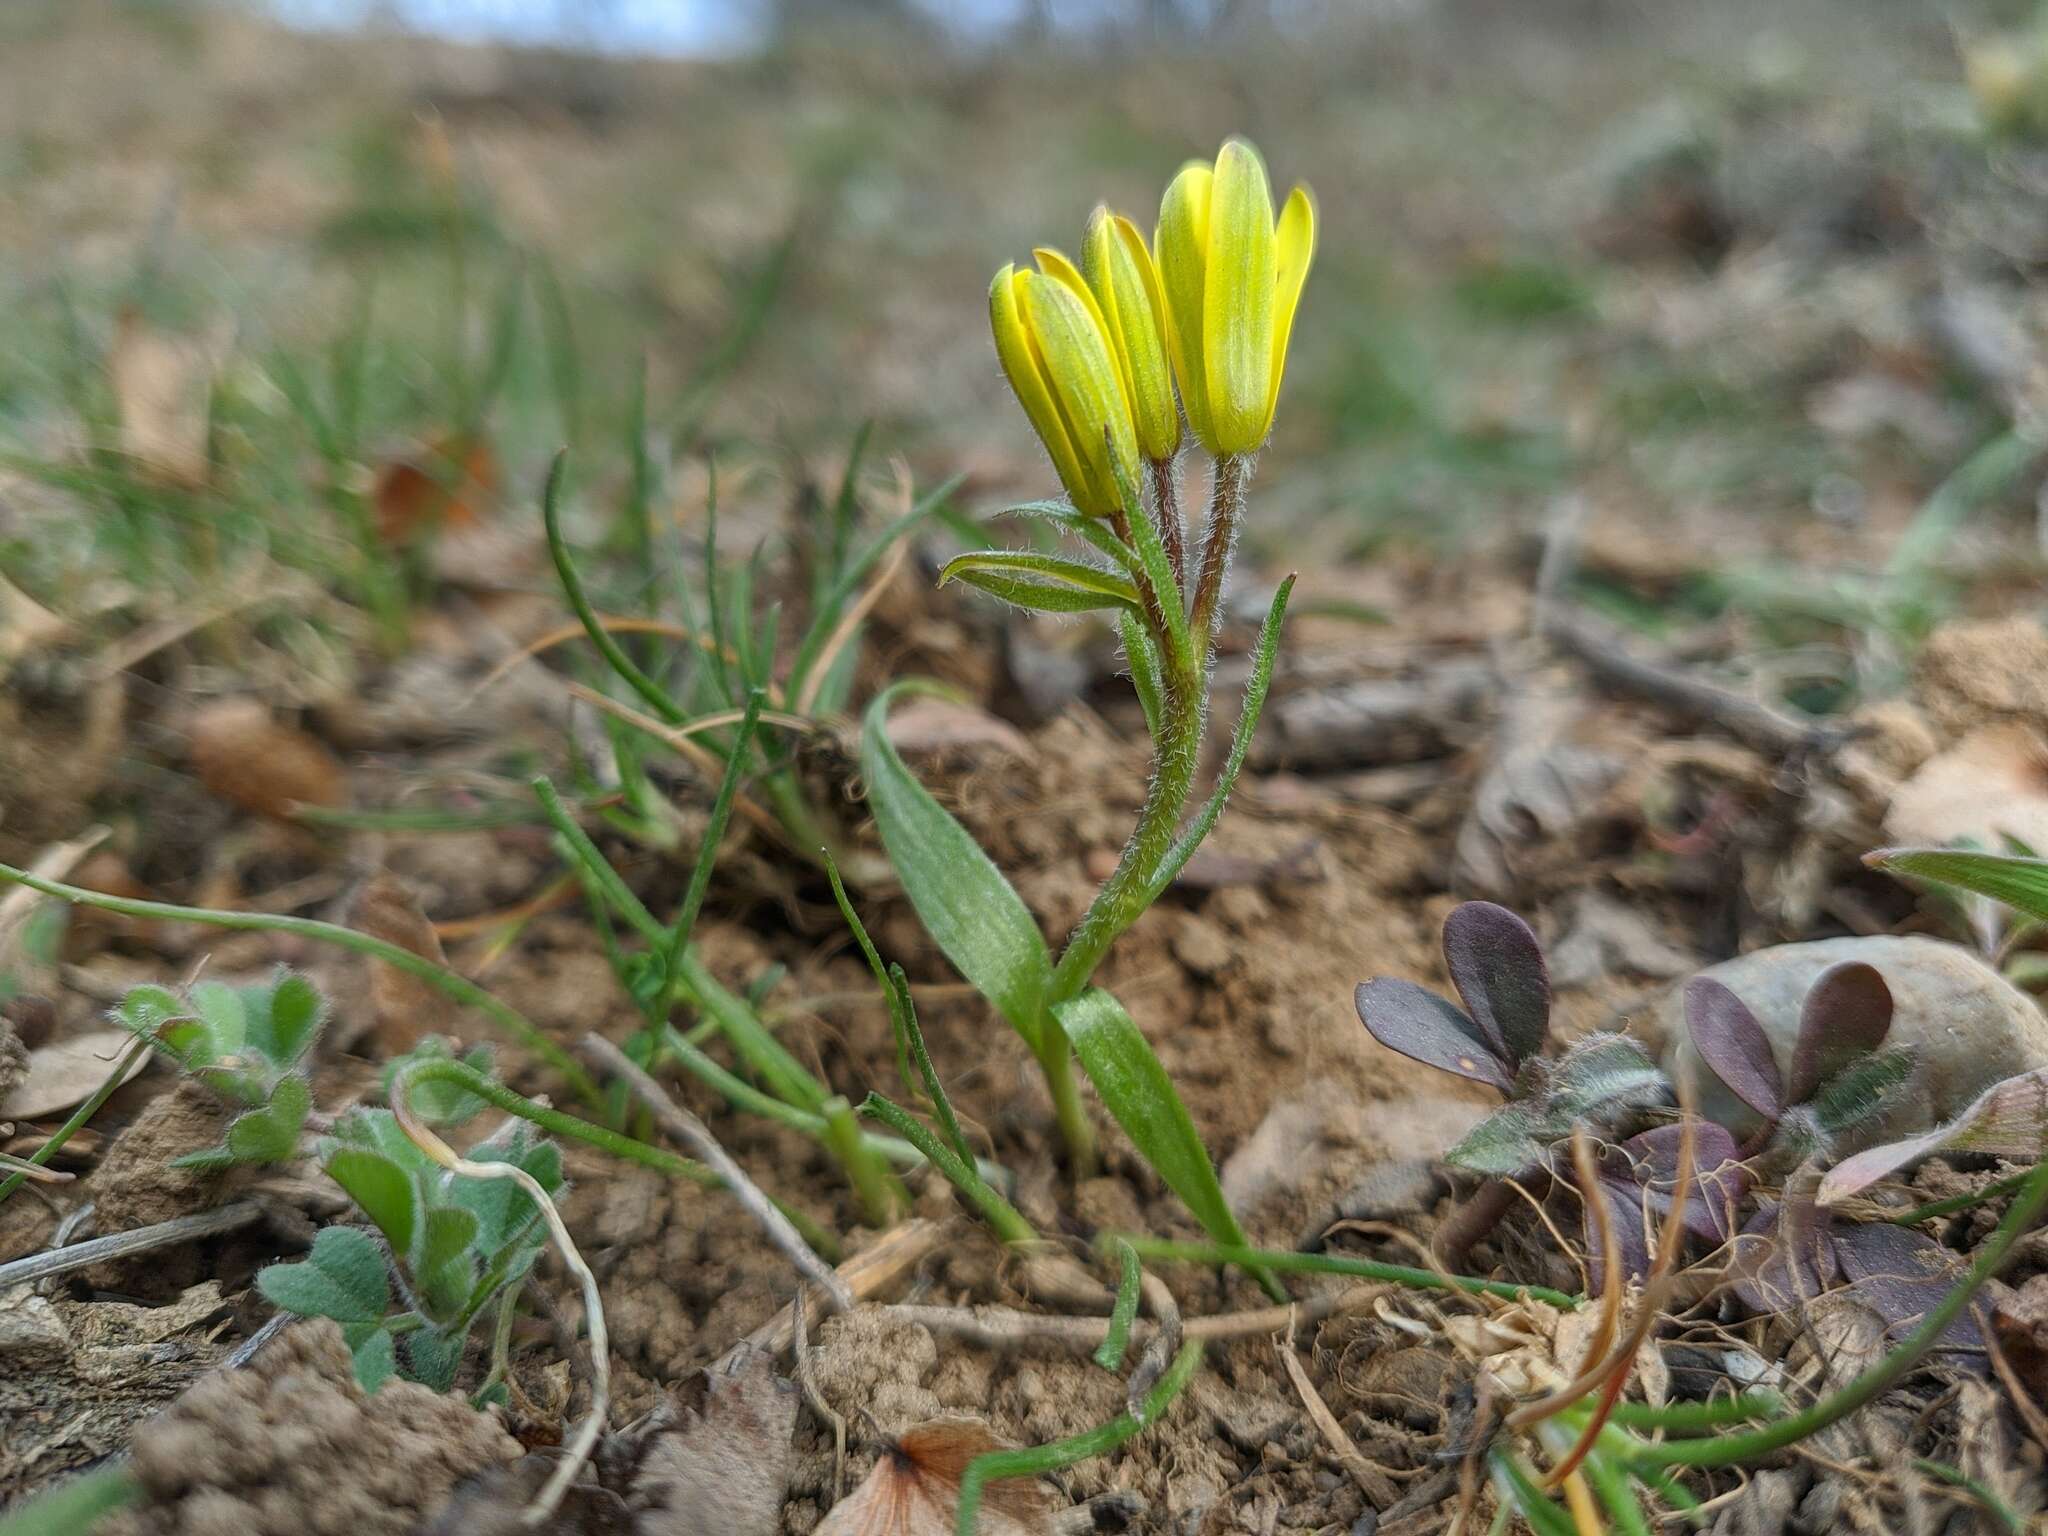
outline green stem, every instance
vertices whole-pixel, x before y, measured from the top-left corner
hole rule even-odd
[[[1138,1256],[1127,1240],[1111,1238],[1108,1245],[1115,1251],[1119,1261],[1119,1284],[1106,1336],[1092,1358],[1097,1364],[1112,1372],[1120,1370],[1139,1301],[1142,1272]]]
[[[1782,1409],[1782,1400],[1776,1392],[1766,1389],[1731,1397],[1702,1402],[1684,1402],[1658,1407],[1628,1402],[1615,1402],[1609,1414],[1610,1421],[1623,1427],[1681,1435],[1695,1434],[1758,1418],[1763,1418]]]
[[[1013,1244],[1035,1243],[1039,1236],[1028,1220],[987,1181],[972,1164],[958,1155],[904,1109],[872,1091],[859,1107],[860,1114],[888,1125],[922,1154],[972,1205],[1002,1241]]]
[[[961,1481],[957,1507],[956,1536],[974,1536],[984,1484],[1001,1479],[1039,1476],[1117,1448],[1159,1418],[1191,1378],[1202,1357],[1202,1344],[1189,1340],[1179,1351],[1137,1412],[1127,1412],[1101,1426],[1066,1439],[1031,1448],[988,1452],[970,1462]]]
[[[1097,1166],[1097,1149],[1093,1124],[1081,1099],[1072,1060],[1072,1047],[1061,1027],[1049,1012],[1043,1015],[1040,1038],[1034,1052],[1054,1105],[1056,1122],[1076,1178],[1091,1176]]]
[[[869,1225],[879,1230],[889,1227],[910,1207],[908,1193],[861,1131],[851,1104],[842,1096],[835,1096],[820,1106],[825,1128],[823,1141],[844,1170],[858,1198]]]
[[[1284,1272],[1341,1274],[1426,1289],[1451,1290],[1504,1297],[1512,1300],[1535,1299],[1563,1309],[1576,1309],[1585,1298],[1542,1286],[1521,1285],[1337,1255],[1261,1249],[1220,1244],[1183,1242],[1133,1235],[1123,1237],[1141,1258]]]
[[[343,926],[315,919],[260,913],[219,911],[108,895],[45,879],[9,865],[0,864],[0,884],[19,884],[53,898],[130,917],[200,923],[235,931],[264,931],[291,934],[371,956],[429,984],[464,1005],[476,1008],[560,1073],[582,1099],[596,1107],[603,1105],[603,1094],[588,1072],[529,1019],[463,976],[402,947]]]
[[[2021,1236],[2032,1227],[2048,1204],[2048,1161],[2029,1172],[2022,1191],[1963,1279],[1926,1316],[1918,1328],[1899,1347],[1844,1388],[1803,1411],[1749,1432],[1642,1447],[1636,1454],[1637,1463],[1649,1466],[1725,1467],[1778,1451],[1848,1416],[1903,1379],[1960,1316],[1978,1290],[2005,1264]]]
[[[1992,1183],[1975,1192],[1946,1198],[1884,1217],[1888,1223],[1909,1226],[1971,1208],[2017,1190],[2025,1183],[2029,1175],[2023,1172]]]
[[[62,1126],[24,1161],[38,1167],[45,1166],[73,1135],[93,1117],[117,1088],[126,1081],[132,1063],[153,1045],[149,1039],[137,1039],[98,1089],[77,1108]],[[28,1179],[25,1171],[17,1171],[0,1184],[0,1202],[4,1202]]]
[[[1215,462],[1209,519],[1204,536],[1200,570],[1192,602],[1190,628],[1205,651],[1212,645],[1220,617],[1221,594],[1238,523],[1241,517],[1253,459],[1249,454],[1226,455]]]
[[[407,1094],[414,1083],[435,1080],[453,1083],[505,1113],[513,1114],[553,1134],[580,1141],[616,1157],[706,1187],[723,1187],[723,1181],[710,1169],[693,1160],[530,1100],[486,1075],[458,1061],[434,1059],[414,1062],[403,1069],[402,1078]],[[836,1263],[840,1252],[837,1240],[803,1213],[777,1200],[773,1202],[816,1252]]]

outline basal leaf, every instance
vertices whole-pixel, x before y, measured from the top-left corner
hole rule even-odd
[[[1896,1341],[1912,1331],[1926,1314],[1941,1302],[1962,1277],[1962,1270],[1949,1250],[1921,1231],[1886,1222],[1835,1225],[1832,1239],[1842,1272],[1857,1296],[1869,1303],[1885,1318],[1890,1336]],[[1975,1323],[1966,1311],[1940,1337],[1937,1348],[1981,1352],[1985,1344]]]
[[[296,1151],[300,1132],[310,1108],[310,1089],[305,1079],[290,1073],[277,1082],[267,1104],[238,1116],[227,1129],[226,1146],[237,1162],[248,1164],[285,1162]]]
[[[1770,1042],[1752,1011],[1727,986],[1712,978],[1699,975],[1687,983],[1683,993],[1684,1015],[1692,1046],[1703,1062],[1739,1100],[1769,1122],[1777,1122],[1786,1104],[1782,1079]]]
[[[1637,1040],[1617,1033],[1595,1033],[1578,1042],[1558,1061],[1549,1091],[1549,1104],[1568,1127],[1582,1118],[1606,1124],[1619,1112],[1663,1101],[1669,1096],[1669,1081]]]
[[[352,1344],[352,1367],[356,1379],[366,1393],[375,1393],[383,1383],[398,1373],[393,1336],[386,1330],[380,1327],[368,1331],[359,1343]]]
[[[324,1162],[325,1170],[383,1234],[395,1253],[411,1253],[419,1219],[419,1192],[413,1176],[393,1160],[369,1148],[342,1146],[331,1151]]]
[[[130,989],[113,1012],[116,1020],[139,1036],[156,1041],[164,1039],[164,1027],[173,1021],[188,1017],[191,1012],[176,994],[161,986],[143,985]],[[186,1047],[172,1047],[180,1056],[188,1059],[189,1041]]]
[[[1551,995],[1547,968],[1537,937],[1524,920],[1506,908],[1490,902],[1471,901],[1454,908],[1443,925],[1442,947],[1450,975],[1468,1014],[1513,1069],[1542,1051],[1548,1035]]]
[[[1482,1033],[1476,1023],[1448,1000],[1412,982],[1393,978],[1376,978],[1359,985],[1355,991],[1355,1008],[1366,1029],[1380,1044],[1414,1060],[1492,1087],[1505,1095],[1512,1090],[1513,1072],[1491,1039]]]
[[[417,1232],[413,1249],[413,1268],[418,1275],[425,1277],[451,1265],[465,1253],[478,1235],[480,1224],[476,1214],[462,1206],[435,1206],[425,1211]]]
[[[407,1335],[404,1342],[405,1373],[409,1378],[438,1392],[446,1392],[452,1388],[464,1341],[462,1334],[427,1328]]]
[[[1227,1202],[1208,1153],[1184,1105],[1150,1045],[1119,1002],[1102,988],[1091,988],[1076,998],[1054,1006],[1053,1013],[1102,1101],[1142,1155],[1217,1242],[1244,1247],[1241,1229]]]
[[[273,1062],[281,1066],[291,1065],[303,1056],[316,1038],[325,1018],[327,1002],[315,985],[303,975],[287,972],[280,975],[270,992],[269,1007],[262,1023],[262,1039],[256,1042]]]
[[[1881,974],[1869,964],[1854,961],[1835,964],[1816,978],[1802,1004],[1800,1026],[1791,1070],[1790,1101],[1801,1102],[1811,1098],[1819,1087],[1858,1058],[1879,1049],[1888,1033],[1893,1013],[1893,998]]]
[[[885,689],[867,709],[860,754],[871,805],[887,852],[921,921],[952,965],[984,995],[1035,1050],[1041,1028],[1053,963],[1035,918],[1000,871],[961,824],[939,804],[908,769],[887,737],[887,713],[902,685]]]
[[[1820,1129],[1830,1138],[1842,1135],[1889,1110],[1911,1082],[1918,1059],[1913,1047],[1902,1045],[1861,1055],[1823,1082],[1809,1104]]]
[[[2025,1162],[2038,1161],[2048,1149],[2048,1067],[1994,1083],[1955,1119],[1920,1136],[1868,1149],[1849,1157],[1823,1175],[1818,1197],[1824,1204],[1842,1200],[1918,1160],[1941,1150],[1985,1153]]]
[[[247,1010],[241,989],[216,981],[199,981],[188,989],[188,1006],[206,1025],[214,1059],[235,1055],[242,1050],[247,1038]]]

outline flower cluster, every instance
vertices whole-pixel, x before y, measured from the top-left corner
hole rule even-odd
[[[1136,483],[1142,462],[1169,463],[1183,444],[1183,420],[1209,454],[1221,459],[1256,451],[1271,428],[1291,326],[1316,241],[1314,206],[1306,187],[1295,186],[1276,222],[1264,161],[1247,141],[1226,141],[1213,166],[1191,162],[1167,188],[1150,248],[1130,219],[1099,207],[1089,223],[1080,268],[1055,250],[1038,249],[1036,271],[1005,265],[990,287],[991,318],[1001,364],[1078,511],[1109,517],[1120,507],[1119,483]]]

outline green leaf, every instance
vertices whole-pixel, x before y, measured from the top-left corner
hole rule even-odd
[[[924,926],[955,968],[982,993],[1035,1050],[1040,1036],[1052,962],[1036,920],[1004,876],[966,830],[911,774],[887,737],[887,713],[904,684],[897,684],[881,692],[867,710],[862,733],[862,770],[884,845]]]
[[[238,1163],[263,1164],[286,1161],[294,1154],[311,1102],[310,1090],[305,1078],[288,1074],[277,1083],[267,1104],[237,1117],[227,1130],[226,1147]]]
[[[460,1126],[487,1108],[485,1101],[458,1083],[439,1079],[429,1079],[408,1085],[408,1107],[429,1126]],[[401,1070],[418,1060],[456,1060],[450,1042],[437,1035],[423,1038],[412,1051],[388,1062],[381,1078],[387,1099]],[[459,1058],[462,1063],[486,1078],[494,1074],[494,1056],[488,1044],[478,1044]]]
[[[190,1011],[174,993],[162,986],[144,985],[131,988],[114,1011],[115,1019],[138,1036],[168,1045],[181,1059],[188,1059],[186,1051],[164,1039],[163,1028],[172,1021],[188,1017]]]
[[[1911,1046],[1899,1045],[1877,1051],[1859,1058],[1825,1081],[1809,1105],[1819,1126],[1829,1137],[1837,1137],[1888,1110],[1912,1077],[1918,1056]]]
[[[212,1172],[224,1171],[237,1165],[238,1160],[226,1145],[198,1149],[171,1159],[165,1166]]]
[[[1866,864],[1893,874],[1927,880],[1986,896],[2037,920],[2048,920],[2048,860],[1998,853],[1929,848],[1925,849],[1886,849],[1865,856]]]
[[[438,1392],[446,1392],[452,1388],[464,1341],[463,1335],[434,1329],[423,1329],[408,1336],[405,1343],[409,1378]]]
[[[189,989],[189,1007],[206,1025],[214,1060],[240,1053],[247,1040],[247,1009],[240,989],[218,981],[200,981]]]
[[[395,1161],[369,1148],[342,1146],[331,1151],[323,1164],[328,1176],[341,1186],[383,1234],[395,1253],[410,1253],[419,1221],[419,1192],[413,1177]]]
[[[1194,1123],[1153,1050],[1117,999],[1102,988],[1091,988],[1075,999],[1053,1005],[1053,1013],[1100,1097],[1141,1154],[1217,1242],[1247,1246]]]
[[[469,1249],[479,1232],[480,1224],[475,1213],[459,1205],[433,1207],[427,1210],[416,1234],[412,1266],[416,1275],[424,1279],[455,1263]]]
[[[1129,666],[1134,689],[1143,710],[1149,734],[1156,738],[1160,728],[1162,688],[1159,658],[1155,643],[1136,614],[1124,613],[1118,617],[1119,631]]]
[[[937,586],[956,579],[1022,606],[1050,612],[1072,612],[1111,608],[1136,616],[1141,612],[1137,588],[1128,577],[1070,558],[1031,551],[992,550],[970,552],[955,557],[939,573]]]
[[[359,1343],[351,1343],[353,1373],[365,1393],[374,1393],[398,1372],[393,1335],[379,1326],[369,1330]]]
[[[1064,501],[1041,500],[1015,505],[995,514],[995,518],[1020,517],[1046,522],[1083,540],[1118,563],[1126,572],[1134,575],[1141,567],[1137,554],[1119,540],[1105,521],[1082,514]]]
[[[301,1316],[330,1318],[343,1323],[378,1322],[389,1308],[390,1292],[383,1253],[369,1236],[354,1227],[326,1227],[319,1232],[306,1261],[268,1266],[257,1274],[257,1286],[264,1296],[280,1307]]]
[[[1523,1100],[1509,1103],[1481,1120],[1443,1157],[1447,1163],[1477,1173],[1505,1176],[1517,1175],[1544,1161],[1550,1143],[1569,1131],[1569,1123],[1562,1128],[1544,1116],[1540,1108]]]
[[[287,972],[280,975],[270,992],[268,1011],[258,1020],[252,1020],[252,1041],[277,1066],[293,1065],[310,1048],[325,1021],[326,1001],[316,986],[303,975]]]
[[[1603,1112],[1634,1107],[1661,1099],[1669,1093],[1669,1082],[1639,1041],[1613,1032],[1590,1036],[1571,1048],[1557,1063],[1547,1102],[1567,1134],[1574,1121],[1588,1117],[1599,1119]]]
[[[512,1180],[451,1176],[447,1185],[449,1197],[476,1217],[478,1225],[474,1245],[483,1254],[495,1254],[507,1241],[524,1234],[539,1239],[534,1223],[540,1211],[524,1190]],[[522,1168],[553,1196],[563,1187],[560,1151],[552,1142],[535,1141],[528,1127],[517,1125],[514,1129],[470,1149],[466,1160],[481,1163],[508,1163]]]

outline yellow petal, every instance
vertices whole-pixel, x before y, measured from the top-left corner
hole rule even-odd
[[[1154,239],[1154,251],[1166,310],[1169,350],[1189,423],[1210,453],[1218,452],[1212,430],[1203,350],[1204,300],[1214,176],[1209,166],[1191,162],[1176,176],[1164,195]]]
[[[1031,424],[1045,446],[1064,485],[1077,500],[1086,492],[1088,480],[1046,376],[1040,351],[1027,326],[1023,311],[1023,290],[1033,274],[1017,272],[1013,265],[1005,265],[996,275],[990,289],[990,313],[999,361]]]
[[[1054,249],[1041,247],[1033,250],[1041,272],[1062,284],[1079,298],[1088,312],[1093,326],[1104,339],[1114,362],[1116,355],[1113,331],[1107,316],[1085,277],[1064,254]],[[1122,391],[1127,411],[1130,399],[1128,383],[1119,370],[1119,386]]]
[[[1274,303],[1271,378],[1263,437],[1269,432],[1280,389],[1293,320],[1314,251],[1316,236],[1316,214],[1313,197],[1308,188],[1298,184],[1292,191],[1281,213],[1276,232],[1276,289]]]
[[[1084,248],[1085,272],[1107,319],[1109,334],[1118,351],[1141,452],[1150,460],[1170,459],[1179,450],[1181,427],[1165,333],[1164,305],[1151,253],[1130,220],[1098,208]]]
[[[1276,280],[1276,244],[1270,190],[1264,166],[1256,151],[1243,139],[1230,139],[1218,156],[1210,205],[1208,259],[1202,317],[1205,380],[1216,450],[1228,454],[1252,451],[1262,443],[1270,412]]]
[[[1120,500],[1108,456],[1114,450],[1123,473],[1135,482],[1139,469],[1134,430],[1120,380],[1093,303],[1057,277],[1025,275],[1030,281],[1021,289],[1022,310],[1068,433],[1088,472],[1085,489],[1069,484],[1078,508],[1093,515],[1106,515]]]

